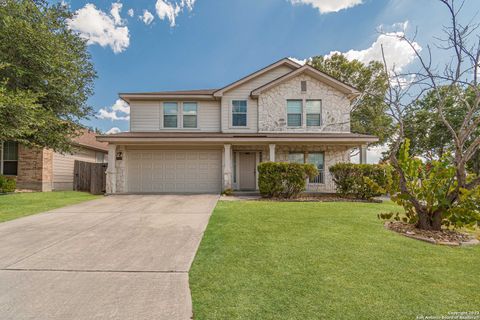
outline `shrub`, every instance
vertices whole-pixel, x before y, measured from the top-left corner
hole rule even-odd
[[[281,162],[265,162],[258,165],[259,179],[259,189],[262,196],[267,197],[272,197],[277,198],[281,197],[288,198],[292,198],[296,197],[306,189],[306,179],[315,177],[319,172],[313,164],[304,164]]]
[[[343,196],[352,196],[359,199],[370,199],[376,196],[379,196],[385,193],[385,189],[387,182],[387,176],[386,172],[390,168],[386,165],[361,164],[343,163],[337,163],[329,168],[333,180],[336,186],[336,192]]]
[[[387,184],[385,189],[391,194],[391,200],[403,207],[404,213],[392,212],[383,213],[378,215],[379,219],[402,221],[406,223],[414,224],[421,229],[434,230],[440,230],[442,226],[450,228],[474,228],[480,226],[480,185],[470,190],[459,188],[459,197],[455,199],[450,198],[449,193],[459,186],[456,177],[456,168],[452,161],[451,155],[446,153],[439,159],[425,163],[420,159],[409,154],[410,142],[407,138],[399,150],[398,162],[404,174],[405,180],[403,193],[399,190],[398,184],[392,176],[397,171],[391,170],[387,171]],[[468,182],[472,181],[476,176],[467,176]]]
[[[16,188],[16,181],[15,179],[3,176],[0,176],[0,193],[14,192]]]

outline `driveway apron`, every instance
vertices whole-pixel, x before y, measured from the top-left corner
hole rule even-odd
[[[107,197],[7,222],[0,224],[0,319],[191,319],[192,307],[188,281],[188,272],[213,209],[218,199],[218,195],[126,195]]]

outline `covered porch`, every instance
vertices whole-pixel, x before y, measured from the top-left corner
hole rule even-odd
[[[258,164],[267,161],[278,161],[306,163],[313,163],[319,170],[319,175],[307,183],[307,192],[335,192],[335,187],[328,168],[337,162],[349,162],[351,148],[360,148],[360,158],[362,163],[366,162],[366,143],[377,141],[375,137],[348,133],[311,133],[305,134],[279,133],[257,134],[193,133],[128,132],[112,135],[99,136],[97,140],[109,143],[107,178],[107,193],[215,193],[227,190],[252,191],[258,190]]]
[[[271,143],[267,144],[228,144],[224,145],[224,163],[223,167],[224,183],[224,190],[230,189],[236,191],[258,191],[258,172],[257,167],[259,163],[267,161],[292,162],[301,163],[310,163],[315,165],[319,171],[319,175],[311,180],[307,181],[307,192],[335,192],[335,187],[328,168],[338,162],[349,162],[352,148],[358,148],[361,150],[360,155],[361,163],[366,163],[366,145],[357,146],[346,144],[300,144],[302,143],[288,144],[282,143],[276,144]]]

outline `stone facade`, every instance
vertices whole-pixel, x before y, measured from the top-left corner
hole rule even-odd
[[[258,101],[259,123],[259,132],[350,132],[350,102],[345,94],[305,74],[300,75],[282,83],[260,94]],[[307,127],[305,123],[306,115],[305,106],[303,109],[303,126],[298,128],[287,127],[287,107],[286,102],[290,99],[304,100],[303,106],[308,99],[317,99],[321,98],[322,108],[322,122],[320,127]],[[301,81],[307,81],[307,91],[302,93],[301,89]]]
[[[126,192],[125,184],[126,176],[126,160],[127,154],[125,151],[125,147],[123,146],[117,146],[116,151],[117,153],[120,152],[122,153],[122,160],[118,160],[118,158],[115,162],[116,170],[116,192],[118,193],[122,193]]]
[[[53,151],[51,150],[34,148],[29,148],[19,144],[18,157],[17,189],[25,189],[39,191],[51,191],[53,183]]]
[[[276,150],[276,161],[288,161],[288,155],[292,152],[301,152],[305,153],[305,158],[307,158],[309,152],[324,152],[324,184],[310,183],[307,186],[307,192],[320,192],[331,193],[335,192],[335,185],[329,171],[329,167],[340,162],[350,162],[350,148],[346,146],[336,145],[323,145],[319,146],[309,145],[303,145],[287,146],[277,145]]]
[[[307,192],[314,192],[331,193],[335,192],[335,185],[329,171],[329,167],[340,162],[350,162],[350,147],[342,145],[313,145],[309,144],[301,145],[285,145],[277,144],[275,150],[275,161],[282,162],[287,162],[289,159],[289,153],[295,152],[305,154],[305,159],[307,159],[309,152],[324,152],[324,183],[309,183],[307,186]],[[234,152],[241,151],[253,151],[260,152],[260,162],[269,161],[269,149],[268,145],[234,145],[232,148]],[[238,188],[238,186],[234,184],[234,187]],[[237,172],[238,176],[241,173]],[[237,165],[237,171],[239,168]]]

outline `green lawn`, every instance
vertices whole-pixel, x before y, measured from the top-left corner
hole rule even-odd
[[[0,195],[0,222],[2,222],[46,211],[65,206],[82,202],[99,198],[100,196],[92,195],[88,193],[71,191],[67,191],[63,192],[46,192],[24,193],[9,194],[5,195]]]
[[[230,202],[223,201],[218,203],[209,224],[190,272],[190,279],[195,319],[414,319],[419,315],[441,316],[453,311],[480,311],[480,247],[450,247],[436,246],[407,238],[384,229],[382,222],[375,216],[381,211],[396,209],[393,204],[342,203]]]

